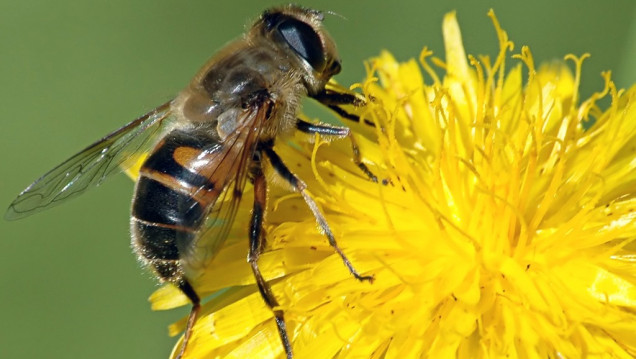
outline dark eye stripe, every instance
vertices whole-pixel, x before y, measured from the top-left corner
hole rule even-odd
[[[316,71],[322,71],[325,66],[325,59],[324,52],[320,38],[311,26],[303,22],[289,18],[284,20],[278,25],[278,29],[283,38],[292,49],[312,66]]]
[[[279,30],[290,46],[300,55],[307,60],[318,59],[321,57],[322,48],[320,44],[320,40],[311,27],[301,22],[291,20],[280,23]]]

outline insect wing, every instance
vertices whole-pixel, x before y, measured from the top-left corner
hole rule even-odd
[[[267,119],[270,104],[266,103],[260,106],[256,106],[250,111],[245,112],[237,121],[242,124],[234,133],[223,142],[223,149],[217,154],[211,171],[205,175],[212,184],[225,183],[210,209],[205,222],[192,243],[181,258],[188,268],[198,270],[207,265],[217,252],[219,247],[226,239],[234,221],[242,198],[243,192],[258,144],[258,139]],[[201,187],[193,194],[195,198],[205,192],[205,188]]]
[[[101,184],[107,177],[120,172],[133,164],[132,157],[151,148],[160,137],[167,129],[170,117],[170,101],[106,136],[70,158],[38,179],[18,195],[9,207],[5,215],[5,219],[12,220],[23,218],[60,204],[83,193],[87,190]]]

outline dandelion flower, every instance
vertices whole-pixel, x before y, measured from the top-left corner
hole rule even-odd
[[[443,25],[446,61],[435,58],[424,48],[418,61],[399,63],[386,51],[368,63],[368,78],[360,87],[369,100],[364,108],[350,108],[364,120],[352,126],[366,164],[389,184],[372,183],[353,165],[348,142],[298,138],[289,143],[279,143],[277,149],[288,165],[307,183],[345,252],[359,272],[376,276],[373,283],[355,281],[319,231],[301,196],[271,185],[266,228],[268,248],[259,263],[284,311],[295,355],[299,358],[519,357],[523,358],[630,357],[636,355],[636,89],[617,90],[606,72],[604,88],[587,99],[580,99],[578,90],[582,63],[586,55],[536,67],[528,47],[515,54],[513,44],[490,12],[501,48],[496,58],[466,56],[454,13],[446,15]],[[246,261],[249,200],[245,202],[225,246],[195,285],[202,294],[216,293],[203,308],[186,353],[187,358],[240,357],[269,358],[285,356],[271,311],[262,301]],[[167,309],[188,303],[174,287],[165,286],[151,297],[153,309]],[[606,96],[611,102],[606,110],[599,108],[598,101]],[[185,320],[171,326],[172,335],[181,332]]]

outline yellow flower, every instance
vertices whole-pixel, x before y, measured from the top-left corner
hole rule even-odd
[[[292,143],[279,143],[276,148],[289,166],[306,182],[345,251],[358,271],[376,276],[373,283],[355,281],[327,242],[299,195],[271,185],[266,231],[269,248],[259,263],[285,313],[295,355],[299,358],[469,358],[490,357],[525,358],[630,357],[636,354],[636,87],[619,92],[605,72],[605,89],[582,101],[578,95],[582,59],[570,56],[573,72],[562,62],[535,67],[528,47],[509,58],[514,48],[491,11],[501,50],[495,58],[466,56],[454,13],[446,16],[443,27],[447,61],[433,58],[426,48],[419,57],[424,75],[415,60],[399,64],[386,52],[369,62],[369,76],[361,87],[369,100],[368,107],[351,109],[376,126],[352,124],[365,161],[376,174],[391,181],[387,186],[371,182],[353,165],[348,141],[310,141],[299,137]],[[196,286],[203,295],[222,290],[204,306],[186,353],[188,358],[237,357],[265,358],[285,356],[272,314],[261,299],[246,260],[250,201],[245,201],[228,241]],[[189,303],[175,288],[166,285],[152,296],[153,309],[166,309]],[[606,96],[612,101],[607,110],[601,110],[596,102]],[[175,335],[184,328],[184,319],[170,328]],[[442,77],[433,70],[431,63],[445,71]]]

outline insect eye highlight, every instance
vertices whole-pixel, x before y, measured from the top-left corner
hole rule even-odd
[[[321,39],[311,26],[301,21],[293,19],[284,19],[278,26],[278,30],[283,38],[292,49],[312,66],[316,71],[321,71],[325,68],[326,62],[322,45]]]

